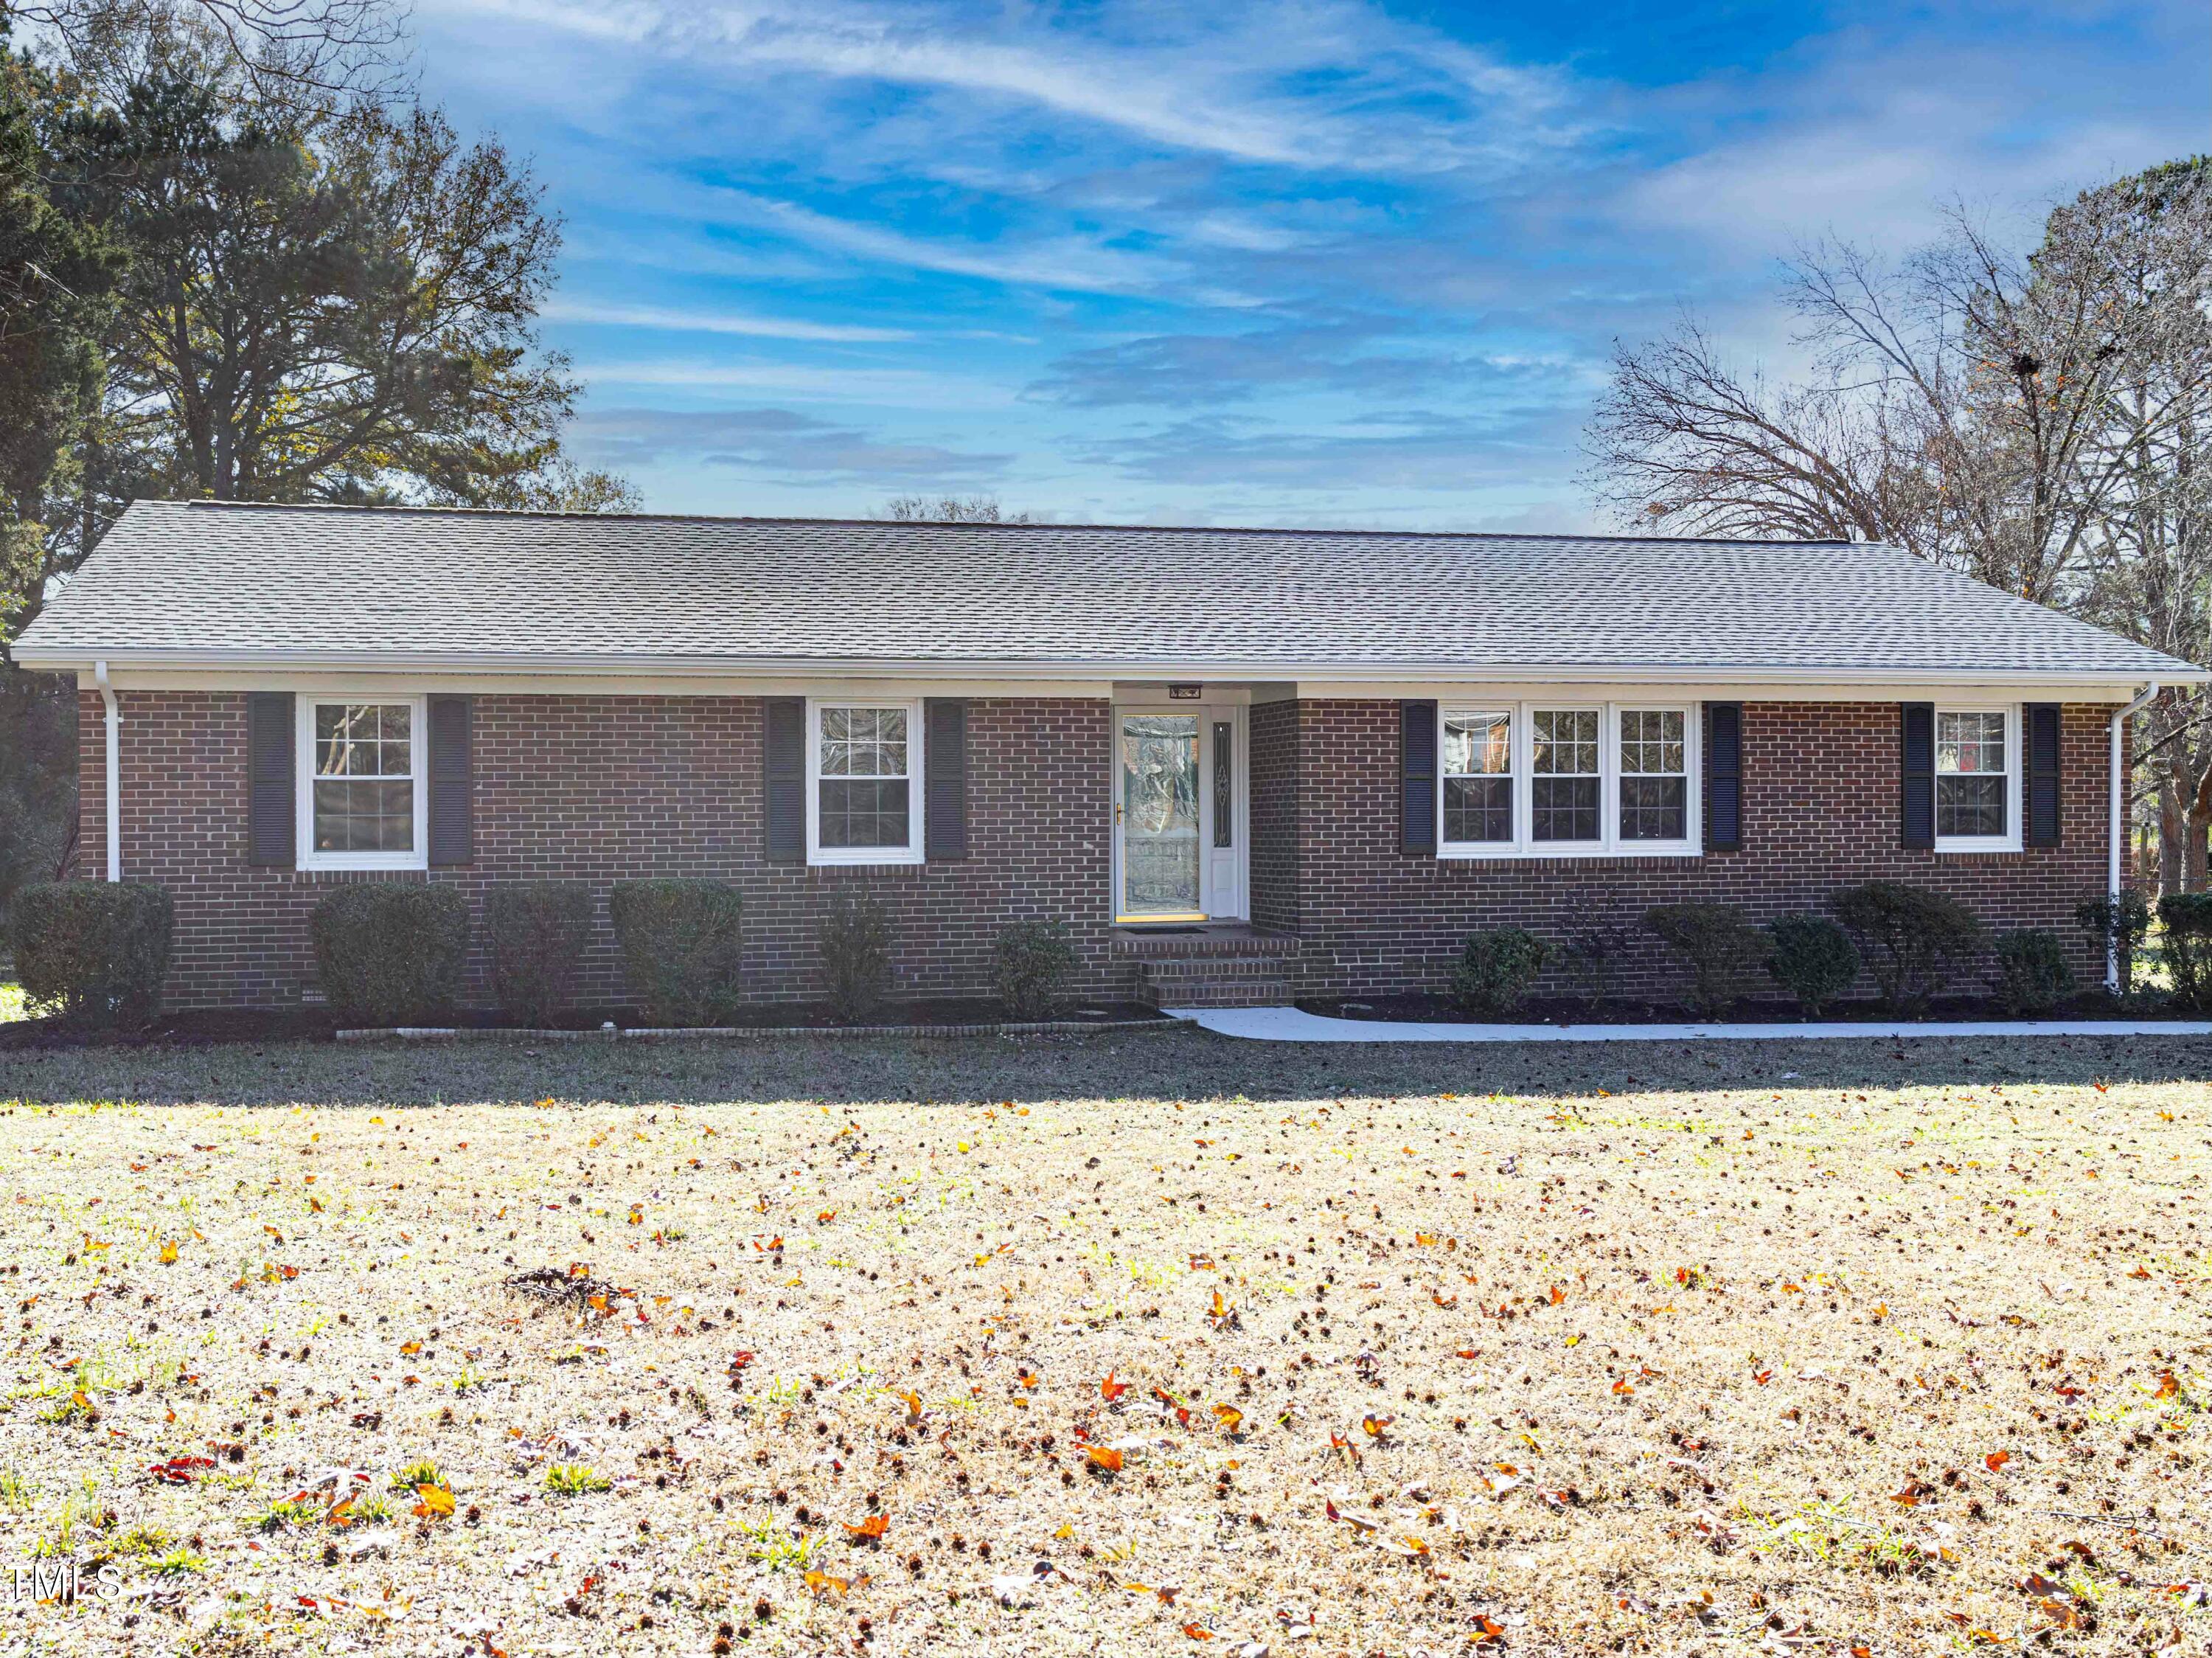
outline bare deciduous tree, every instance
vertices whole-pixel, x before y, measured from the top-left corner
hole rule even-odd
[[[1006,513],[996,497],[981,494],[962,497],[951,495],[928,496],[915,494],[891,497],[875,515],[892,521],[969,523],[1029,523],[1036,521],[1029,512]]]
[[[2200,158],[2087,191],[2049,215],[2035,251],[2021,257],[1962,210],[1952,210],[1941,241],[1893,265],[1836,243],[1800,250],[1784,287],[1813,368],[1802,381],[1778,386],[1731,369],[1693,319],[1656,342],[1617,349],[1613,375],[1586,437],[1595,493],[1626,521],[1697,534],[1887,540],[2033,600],[2075,612],[2177,656],[2204,660],[2212,552],[2205,443],[2212,427],[2212,163]],[[2176,689],[2163,695],[2147,721],[2146,752],[2154,763],[2165,885],[2203,887],[2212,814],[2212,700]]]
[[[265,104],[387,98],[409,88],[406,0],[0,0],[0,21],[33,39],[48,40],[73,71],[112,101],[120,89],[158,70],[141,57],[146,42],[198,35],[228,59]]]

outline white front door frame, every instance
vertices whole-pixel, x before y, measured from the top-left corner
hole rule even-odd
[[[1121,731],[1125,714],[1176,714],[1196,716],[1198,722],[1200,901],[1195,915],[1207,920],[1244,920],[1249,917],[1249,708],[1243,701],[1172,699],[1164,692],[1155,696],[1142,693],[1117,697],[1113,704],[1109,786],[1115,816],[1111,841],[1110,912],[1118,924],[1144,924],[1151,917],[1127,915],[1123,909],[1124,833],[1121,809],[1123,795]],[[1228,846],[1217,846],[1215,795],[1217,726],[1227,726],[1231,753],[1228,779],[1231,821]]]

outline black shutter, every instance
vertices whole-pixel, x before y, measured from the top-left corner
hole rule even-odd
[[[1437,847],[1437,785],[1438,755],[1438,704],[1433,700],[1408,700],[1400,703],[1401,749],[1401,847],[1405,853],[1433,853]]]
[[[1707,850],[1735,851],[1741,847],[1741,704],[1714,703],[1705,704],[1705,839]]]
[[[966,808],[967,750],[967,701],[962,698],[929,698],[925,700],[924,786],[925,855],[929,861],[963,858],[969,854]]]
[[[473,860],[472,698],[464,696],[434,696],[428,698],[428,863],[434,866],[465,865]]]
[[[2026,735],[2026,844],[2033,847],[2056,847],[2061,844],[2061,789],[2060,784],[2061,712],[2059,704],[2033,704],[2024,709]]]
[[[1935,802],[1934,704],[1918,703],[1900,704],[1900,760],[1901,774],[1900,821],[1902,846],[1910,849],[1932,850],[1935,844]]]
[[[256,866],[293,867],[296,863],[297,801],[295,792],[296,717],[295,696],[288,692],[249,692],[247,696],[249,813],[249,863]]]
[[[765,856],[772,862],[803,863],[805,856],[805,703],[803,698],[776,698],[765,699],[764,757]]]

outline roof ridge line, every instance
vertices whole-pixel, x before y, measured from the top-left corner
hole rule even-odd
[[[830,526],[879,528],[1016,532],[1066,531],[1364,539],[1623,543],[1630,545],[1728,547],[1859,547],[1898,550],[1890,543],[1841,539],[1771,539],[1620,534],[1602,533],[1420,530],[1256,525],[1210,525],[1065,521],[972,521],[942,520],[901,520],[803,515],[574,512],[460,506],[329,503],[273,503],[146,497],[132,503],[209,510],[284,513],[302,512],[582,521]]]

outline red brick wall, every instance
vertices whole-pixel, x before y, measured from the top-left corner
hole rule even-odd
[[[1261,927],[1295,932],[1298,918],[1299,704],[1285,700],[1256,704],[1249,710],[1249,881],[1252,920]]]
[[[2063,720],[2063,845],[2016,854],[1937,855],[1898,848],[1895,705],[1746,704],[1743,851],[1704,857],[1444,862],[1397,851],[1396,704],[1349,700],[1265,704],[1251,710],[1254,920],[1300,935],[1299,987],[1310,995],[1437,986],[1468,930],[1513,922],[1558,936],[1593,914],[1633,923],[1651,903],[1701,899],[1741,905],[1756,918],[1820,906],[1835,887],[1878,876],[1924,882],[1959,897],[1995,927],[2051,925],[2064,936],[2085,979],[2102,971],[2069,911],[2103,881],[2106,710],[2069,706]],[[811,928],[824,894],[848,882],[865,885],[890,905],[897,931],[896,987],[911,996],[985,993],[994,933],[1015,918],[1065,918],[1073,925],[1086,962],[1085,994],[1124,994],[1128,967],[1109,959],[1109,937],[1111,718],[1103,699],[977,699],[969,708],[970,857],[959,862],[867,870],[769,865],[761,858],[761,703],[750,698],[485,696],[476,699],[476,863],[430,875],[477,896],[490,881],[543,877],[587,881],[602,896],[581,995],[592,1004],[628,1001],[604,905],[607,885],[634,875],[713,875],[744,888],[749,992],[760,1000],[806,999],[818,993]],[[306,914],[329,885],[374,877],[257,869],[246,864],[246,704],[242,693],[123,692],[124,874],[169,887],[178,903],[173,1005],[272,1004],[296,1001],[314,982]],[[103,725],[97,693],[83,694],[80,872],[95,877],[104,869]],[[1677,970],[1640,939],[1622,988],[1661,995],[1679,987]]]
[[[896,990],[914,996],[987,993],[994,932],[1014,919],[1061,918],[1072,923],[1086,963],[1085,994],[1121,993],[1128,969],[1108,954],[1110,719],[1105,701],[979,698],[969,707],[969,856],[959,861],[870,869],[770,865],[762,858],[762,703],[753,698],[483,696],[475,699],[476,862],[466,869],[430,872],[478,899],[489,881],[549,877],[591,882],[601,901],[580,995],[592,1005],[629,1001],[605,905],[614,880],[652,875],[732,880],[744,890],[748,993],[760,1000],[802,1000],[819,994],[811,923],[828,892],[861,884],[884,898],[894,917]],[[168,887],[178,905],[171,1005],[262,1005],[295,1002],[314,983],[307,913],[331,885],[380,877],[253,869],[246,863],[246,703],[242,693],[121,692],[124,875]],[[104,872],[103,726],[96,692],[82,697],[81,874]],[[472,999],[485,999],[480,947],[471,976]]]
[[[1302,994],[1371,993],[1442,986],[1460,943],[1475,928],[1518,923],[1559,940],[1593,916],[1614,918],[1637,936],[1620,993],[1673,996],[1682,986],[1680,971],[1635,925],[1644,909],[1659,902],[1710,901],[1737,905],[1760,922],[1790,911],[1821,911],[1834,889],[1873,878],[1905,880],[1943,891],[1966,904],[1995,930],[2045,925],[2060,933],[2086,983],[2101,977],[2102,963],[2071,916],[2075,904],[2105,881],[2107,709],[2067,706],[2062,728],[2063,845],[2015,853],[1936,854],[1899,846],[1898,716],[1895,704],[1745,704],[1743,731],[1743,850],[1699,857],[1570,858],[1490,862],[1408,856],[1398,850],[1398,711],[1392,701],[1304,701],[1297,704],[1296,914],[1282,920],[1302,937],[1298,969]],[[1538,991],[1568,991],[1567,976],[1553,968]],[[1973,969],[1958,988],[1978,989],[1985,970]],[[1263,744],[1255,730],[1255,772]]]

